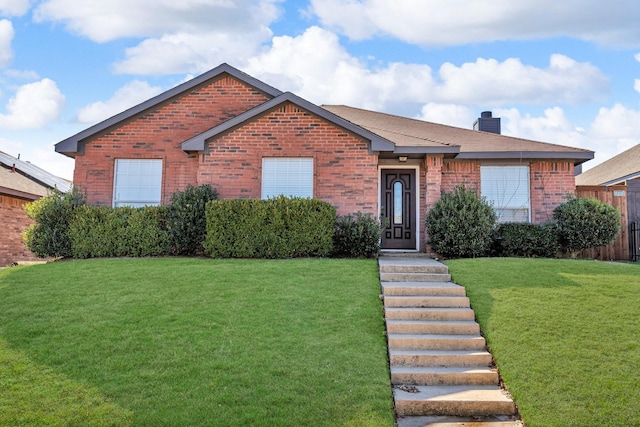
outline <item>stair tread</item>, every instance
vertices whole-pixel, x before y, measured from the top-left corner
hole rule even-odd
[[[399,281],[397,282],[381,281],[381,284],[383,291],[394,291],[401,290],[407,292],[417,292],[413,295],[418,296],[425,295],[424,292],[433,292],[433,296],[443,295],[462,296],[466,296],[466,289],[462,286],[450,282],[430,281],[405,282]],[[445,294],[439,294],[436,292],[450,292]]]
[[[440,373],[444,374],[449,373],[498,373],[494,370],[486,366],[424,366],[402,365],[390,365],[391,373]]]
[[[512,399],[504,393],[500,387],[496,385],[455,385],[451,386],[412,386],[418,393],[414,393],[394,388],[394,395],[396,400],[425,401],[459,401],[482,402],[489,402],[493,401],[502,402],[512,402]]]
[[[469,307],[386,307],[387,310],[410,311],[452,311],[450,310],[457,311],[474,311]]]
[[[490,354],[489,352],[480,350],[441,350],[419,349],[390,349],[389,354],[393,356],[396,355],[400,356],[423,355],[427,356],[431,355],[438,356],[442,356],[451,355],[455,356],[460,355],[460,356],[473,355],[485,355]]]
[[[419,320],[397,319],[390,319],[385,321],[389,324],[413,324],[436,325],[466,325],[464,326],[473,325],[477,325],[478,323],[472,320]]]
[[[408,339],[421,340],[438,340],[467,341],[484,341],[484,337],[480,335],[476,334],[472,335],[464,334],[410,334],[392,333],[388,335],[388,340],[404,340]]]
[[[407,417],[398,417],[397,424],[398,427],[521,427],[524,425],[519,421],[513,420],[511,416],[475,417],[436,416],[407,416]]]

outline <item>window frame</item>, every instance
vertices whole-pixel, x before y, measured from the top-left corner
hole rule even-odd
[[[128,158],[119,158],[114,160],[112,207],[121,207],[128,206],[132,207],[157,206],[161,205],[162,198],[163,176],[163,160],[146,158],[142,159]],[[142,192],[146,195],[152,192],[154,196],[149,198],[133,197],[126,197],[135,191]],[[122,182],[121,180],[137,178],[137,186],[127,182]],[[147,186],[141,184],[142,178],[146,174]],[[143,171],[142,165],[150,165],[151,170]],[[137,171],[130,167],[137,162]],[[125,193],[125,197],[119,197],[121,193]],[[129,169],[124,171],[125,163]],[[149,183],[152,179],[158,182]],[[138,191],[132,188],[138,187]]]
[[[313,198],[315,189],[315,159],[312,157],[263,157],[262,161],[261,182],[261,198],[266,199],[281,196],[290,197]],[[304,170],[301,168],[309,168]],[[282,191],[277,189],[282,188]]]
[[[531,202],[531,188],[530,165],[516,164],[504,164],[498,165],[492,164],[480,165],[480,182],[481,196],[485,198],[492,206],[497,217],[498,223],[513,222],[531,222],[532,215]],[[522,211],[526,209],[526,218],[519,216],[517,211]],[[502,192],[502,197],[496,197]],[[501,188],[497,186],[503,184]]]

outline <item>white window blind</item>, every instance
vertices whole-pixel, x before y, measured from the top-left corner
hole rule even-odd
[[[162,160],[148,159],[117,159],[115,165],[114,189],[113,206],[116,207],[127,206],[138,207],[159,205],[161,201],[162,175]]]
[[[280,196],[311,198],[313,197],[313,158],[264,158],[262,166],[262,199]]]
[[[497,216],[499,222],[530,222],[529,166],[481,166],[481,195],[486,198],[488,202],[492,204]]]

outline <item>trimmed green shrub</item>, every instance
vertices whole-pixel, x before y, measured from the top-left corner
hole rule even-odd
[[[484,198],[479,197],[475,191],[467,189],[463,186],[459,186],[451,193],[444,193],[441,198],[428,213],[425,220],[429,238],[428,243],[435,252],[445,257],[451,258],[458,257],[476,257],[486,255],[489,251],[494,238],[494,233],[496,222],[496,216],[494,211]]]
[[[70,223],[69,233],[71,240],[72,250],[74,258],[115,257],[138,257],[168,255],[170,250],[169,241],[169,235],[166,229],[166,222],[167,208],[163,206],[136,208],[128,207],[114,208],[91,206],[82,206],[77,209]]]
[[[503,223],[498,226],[496,233],[496,241],[494,245],[493,255],[505,257],[556,257],[559,248],[558,241],[554,224],[544,224],[542,225],[530,223]]]
[[[69,236],[69,223],[76,208],[85,204],[86,200],[84,195],[74,186],[70,192],[64,193],[54,189],[49,195],[26,205],[24,208],[28,217],[36,222],[23,232],[23,239],[26,246],[33,254],[39,257],[68,257],[72,256],[71,242]]]
[[[284,258],[314,256],[329,256],[333,249],[333,238],[336,210],[329,204],[315,199],[289,198],[281,197],[265,200],[248,199],[230,200],[215,200],[207,203],[207,234],[204,246],[206,252],[213,258]]]
[[[171,245],[171,253],[178,255],[202,255],[204,252],[203,243],[206,236],[206,205],[209,201],[217,199],[217,191],[209,185],[203,185],[196,187],[189,185],[185,190],[174,193],[171,197],[171,203],[168,207],[167,216],[167,228]]]
[[[567,202],[563,203],[554,209],[553,216],[556,223],[557,231],[560,244],[565,252],[573,254],[578,251],[599,246],[604,246],[614,241],[616,236],[620,229],[620,214],[614,207],[593,198],[578,198],[572,197]]]
[[[381,222],[376,217],[371,214],[364,214],[359,212],[353,215],[340,216],[336,219],[334,239],[334,256],[342,257],[365,258],[376,257],[380,249],[380,241],[382,230]]]

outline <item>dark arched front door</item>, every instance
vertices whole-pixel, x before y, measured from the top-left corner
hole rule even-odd
[[[416,249],[416,208],[415,204],[416,196],[415,169],[382,169],[381,174],[381,215],[384,226],[381,245],[383,249]]]

